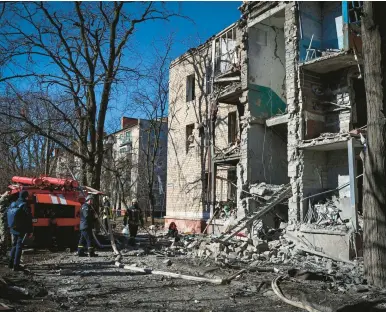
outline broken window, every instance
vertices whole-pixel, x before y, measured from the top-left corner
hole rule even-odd
[[[363,5],[363,1],[350,1],[349,3],[348,1],[349,20],[350,24],[360,24],[362,13]]]
[[[228,195],[227,193],[228,200],[230,200],[232,201],[236,199],[237,193],[237,177],[236,168],[234,167],[230,168],[229,168],[227,173],[228,187]]]
[[[188,76],[187,75],[186,84],[186,102],[189,102],[194,100],[195,98],[195,75],[193,74]]]
[[[209,200],[209,173],[207,172],[205,172],[203,184],[203,191],[204,191],[203,193],[207,201]]]
[[[235,143],[237,139],[237,116],[236,112],[232,112],[228,114],[228,143]]]
[[[189,147],[193,145],[194,141],[193,130],[194,132],[194,124],[191,124],[186,126],[186,154],[189,150]]]
[[[205,78],[204,82],[205,90],[205,94],[209,95],[212,91],[211,84],[211,72],[212,70],[211,65],[207,65],[205,71]]]
[[[216,40],[215,49],[215,54],[216,74],[221,74],[225,73],[229,71],[237,64],[236,39],[236,28],[234,27],[227,31]]]

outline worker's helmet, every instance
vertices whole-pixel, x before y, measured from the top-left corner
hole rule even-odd
[[[132,199],[132,203],[138,203],[137,199],[133,198],[135,199]]]
[[[89,194],[86,198],[86,202],[90,200],[94,200],[94,195],[93,194]]]
[[[104,196],[103,199],[104,203],[105,202],[109,200],[108,196]]]

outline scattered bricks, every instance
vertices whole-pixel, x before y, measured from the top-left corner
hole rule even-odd
[[[171,266],[172,265],[172,261],[169,259],[167,259],[162,262],[167,266]]]
[[[286,239],[282,238],[280,238],[280,243],[284,246],[288,246],[289,244],[289,243]]]
[[[200,249],[200,250],[197,251],[197,256],[199,257],[203,257],[203,256],[205,252],[205,251]]]
[[[280,229],[286,229],[288,225],[287,223],[283,222],[281,222],[279,228]]]
[[[265,256],[257,254],[253,254],[252,257],[253,260],[263,261],[267,260]]]
[[[261,261],[260,260],[256,260],[252,262],[248,265],[252,267],[256,267],[260,265]]]
[[[247,250],[248,251],[251,253],[253,253],[257,252],[257,251],[256,247],[252,245],[248,245]]]
[[[249,244],[248,242],[244,242],[240,247],[242,251],[246,250]]]
[[[271,255],[270,251],[265,251],[261,254],[266,258],[264,259],[269,260],[270,259],[270,255]]]
[[[277,240],[276,241],[272,241],[268,242],[268,246],[270,250],[280,248],[281,246],[281,242]]]
[[[273,249],[273,250],[268,251],[269,258],[273,257],[277,257],[278,251],[277,249]]]
[[[202,241],[199,246],[200,251],[201,250],[205,250],[207,246],[207,243],[204,241]]]
[[[217,253],[221,252],[224,248],[224,246],[220,243],[213,243],[209,245],[208,244],[207,249],[208,249],[213,253]]]
[[[237,253],[235,252],[230,252],[227,256],[228,259],[233,260],[237,259],[238,257]]]
[[[236,254],[241,254],[243,250],[242,249],[241,247],[238,247],[234,249],[234,252],[238,253]]]
[[[193,249],[194,248],[198,245],[198,241],[194,241],[190,243],[187,247],[189,249]]]
[[[255,246],[255,247],[258,253],[262,253],[269,250],[269,247],[267,242],[262,242],[260,244],[256,245]]]
[[[327,264],[326,262],[326,267],[327,271],[329,271],[333,270],[333,264],[332,260],[328,259]]]

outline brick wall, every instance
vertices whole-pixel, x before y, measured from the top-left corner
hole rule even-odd
[[[197,219],[210,217],[207,207],[202,207],[201,199],[203,186],[202,175],[202,170],[208,170],[209,148],[202,148],[204,140],[198,129],[199,124],[204,124],[207,131],[209,115],[212,101],[210,95],[205,95],[204,81],[205,73],[203,64],[212,51],[204,48],[196,51],[195,57],[184,56],[173,63],[170,69],[169,93],[169,125],[167,187],[167,218],[184,218]],[[225,148],[228,144],[228,113],[236,110],[235,106],[220,104],[217,116],[215,145],[219,148]],[[195,100],[186,103],[186,77],[195,73]],[[193,135],[194,143],[186,150],[186,125],[194,125]],[[223,183],[222,196],[226,198],[227,189],[224,182],[218,179],[216,185],[217,196],[221,196],[221,183]],[[219,170],[218,176],[227,177],[226,171]]]

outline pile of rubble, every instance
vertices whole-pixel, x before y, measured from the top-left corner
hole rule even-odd
[[[363,277],[363,261],[359,260],[355,260],[352,262],[340,262],[324,257],[305,252],[297,243],[289,239],[286,235],[286,224],[282,224],[279,230],[272,231],[271,237],[276,239],[271,241],[258,239],[252,239],[241,237],[225,242],[218,241],[215,236],[182,236],[180,241],[174,243],[170,246],[163,249],[163,255],[168,257],[181,256],[186,256],[196,258],[203,260],[212,260],[221,265],[240,265],[244,267],[254,268],[263,267],[274,267],[282,269],[299,268],[303,270],[317,271],[332,280],[335,286],[343,289],[347,289],[356,285],[362,285],[366,283]]]

